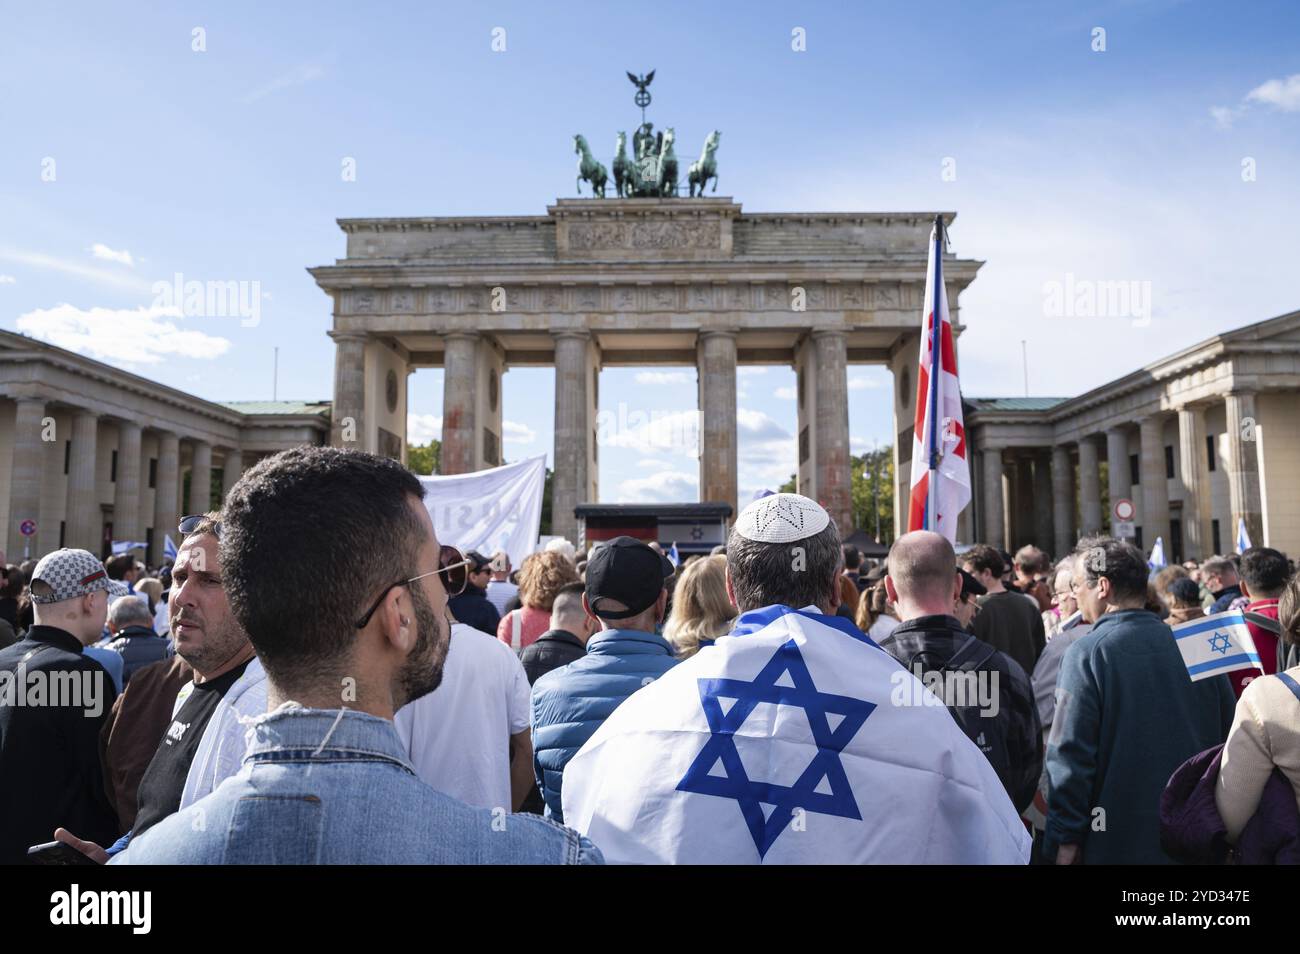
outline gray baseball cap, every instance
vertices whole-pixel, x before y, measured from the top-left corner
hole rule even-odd
[[[103,563],[89,552],[82,549],[63,548],[49,553],[39,561],[33,572],[31,583],[44,583],[50,590],[43,595],[32,585],[32,602],[39,604],[54,603],[90,594],[98,590],[110,590],[108,575]]]

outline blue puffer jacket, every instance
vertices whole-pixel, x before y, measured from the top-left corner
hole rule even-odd
[[[624,700],[677,664],[670,644],[658,634],[616,629],[604,631],[590,638],[585,656],[540,677],[532,688],[532,731],[535,773],[544,799],[546,816],[562,823],[561,791],[563,770],[572,757]]]

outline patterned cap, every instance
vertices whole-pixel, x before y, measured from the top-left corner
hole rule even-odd
[[[39,561],[32,575],[32,583],[39,581],[49,586],[53,592],[41,597],[33,589],[32,602],[39,604],[49,604],[91,594],[96,590],[109,590],[109,578],[102,562],[86,550],[65,548],[49,553]]]
[[[806,539],[824,530],[830,524],[830,516],[824,508],[809,498],[793,493],[776,493],[752,502],[741,511],[735,523],[735,530],[740,536],[756,542],[780,544]]]
[[[108,588],[110,601],[123,596],[131,595],[129,588],[125,583],[118,580],[109,579],[108,584]]]

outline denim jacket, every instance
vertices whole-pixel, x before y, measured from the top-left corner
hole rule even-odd
[[[435,791],[416,776],[391,721],[354,711],[309,709],[288,702],[253,722],[253,738],[240,770],[204,798],[155,825],[112,859],[112,864],[521,864],[604,863],[598,848],[575,832],[538,817],[473,808]]]

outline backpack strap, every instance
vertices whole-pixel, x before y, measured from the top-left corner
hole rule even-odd
[[[950,658],[943,668],[953,671],[971,671],[976,670],[990,659],[996,651],[995,647],[972,635],[968,634],[966,640]]]
[[[521,609],[512,612],[511,637],[511,648],[517,653],[520,651],[522,642],[522,607]]]
[[[1259,613],[1250,611],[1244,611],[1243,615],[1246,620],[1262,629],[1275,635],[1281,636],[1281,627],[1278,621]]]
[[[1298,700],[1300,700],[1300,685],[1294,679],[1284,672],[1279,672],[1276,675]]]

